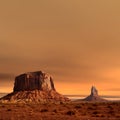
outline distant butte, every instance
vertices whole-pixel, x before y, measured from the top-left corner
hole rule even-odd
[[[106,100],[101,98],[98,94],[98,90],[93,86],[91,88],[91,94],[87,97],[84,99],[82,100],[87,101],[106,101]]]
[[[45,73],[42,71],[39,71],[35,72],[30,72],[22,74],[16,77],[15,80],[13,91],[12,93],[8,94],[8,95],[1,98],[0,101],[5,102],[26,102],[24,103],[29,102],[39,102],[43,103],[48,102],[64,102],[71,101],[66,97],[65,97],[57,92],[54,85],[53,79],[49,74]]]

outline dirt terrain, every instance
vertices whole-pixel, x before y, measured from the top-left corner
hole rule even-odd
[[[17,104],[9,103],[0,103],[0,120],[120,120],[120,102],[71,102],[69,103],[65,103],[53,104],[47,103],[49,104],[25,104],[21,103]]]

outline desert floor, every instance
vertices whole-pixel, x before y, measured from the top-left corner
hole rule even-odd
[[[96,102],[97,103],[89,102],[71,102],[69,103],[51,104],[50,103],[46,104],[19,104],[6,104],[0,103],[0,120],[120,120],[120,102],[100,102],[102,103]]]

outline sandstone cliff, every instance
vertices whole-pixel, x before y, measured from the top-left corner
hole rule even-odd
[[[41,71],[36,71],[38,72],[31,72],[20,75],[15,78],[14,91],[14,92],[18,91],[22,91],[27,90],[25,91],[30,90],[36,90],[34,89],[41,90],[47,90],[45,91],[51,90],[55,90],[53,80],[51,76],[46,73],[45,73]]]

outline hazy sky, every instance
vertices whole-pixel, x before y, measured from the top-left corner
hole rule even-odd
[[[120,0],[1,0],[0,3],[0,92],[8,92],[12,91],[15,76],[25,72],[42,70],[49,73],[53,76],[57,90],[64,94],[88,94],[91,86],[94,85],[100,90],[100,94],[120,95],[120,29]]]

